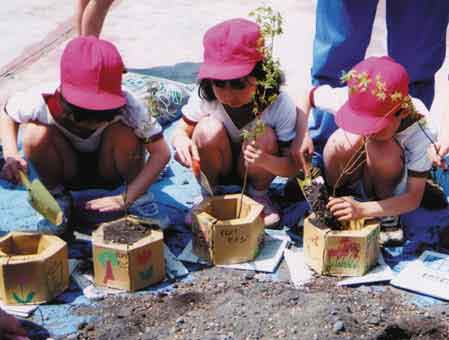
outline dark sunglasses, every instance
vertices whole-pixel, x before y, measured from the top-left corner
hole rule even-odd
[[[213,85],[219,88],[225,88],[227,84],[231,89],[238,90],[242,90],[246,88],[248,84],[247,77],[242,77],[244,78],[240,78],[228,80],[217,80],[215,79],[211,80],[211,81]]]

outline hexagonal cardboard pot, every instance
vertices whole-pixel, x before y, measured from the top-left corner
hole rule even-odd
[[[259,252],[263,242],[264,232],[264,224],[262,216],[263,206],[246,196],[243,196],[242,206],[240,218],[237,218],[239,212],[240,194],[234,194],[232,195],[216,196],[206,199],[193,210],[193,251],[197,256],[214,264],[230,264],[246,262],[253,260]]]
[[[69,282],[68,263],[68,250],[66,242],[55,236],[30,233],[25,233],[13,232],[0,239],[0,296],[3,301],[8,304],[37,304],[51,301],[56,296],[63,292],[68,286]]]
[[[338,231],[327,228],[319,228],[313,222],[314,218],[313,214],[304,220],[304,233],[303,238],[305,259],[307,264],[320,274],[325,274],[339,276],[362,276],[372,268],[377,262],[379,254],[379,244],[378,240],[380,229],[379,223],[375,220],[371,220],[359,226],[355,226],[351,225],[350,229]]]
[[[92,234],[94,271],[95,281],[96,285],[129,290],[127,291],[133,291],[141,289],[164,280],[165,276],[165,267],[163,245],[163,234],[160,228],[159,220],[141,219],[135,216],[128,216],[114,221],[101,224],[97,230]]]

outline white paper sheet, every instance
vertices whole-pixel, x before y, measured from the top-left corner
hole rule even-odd
[[[284,250],[290,239],[284,230],[268,230],[267,228],[263,246],[257,258],[253,261],[239,264],[223,265],[219,265],[219,267],[247,270],[251,270],[263,272],[274,272],[282,258]],[[190,242],[178,257],[178,260],[187,262],[207,264],[208,262],[202,260],[193,253],[192,248],[192,242]]]
[[[445,300],[449,300],[449,255],[444,254],[432,251],[425,251],[420,257],[406,266],[391,282],[392,285],[398,287],[424,294]]]
[[[293,247],[289,249],[287,247],[284,251],[284,256],[290,273],[290,277],[292,282],[296,288],[300,288],[302,286],[313,279],[313,273],[308,266],[305,261],[304,253],[302,248]]]

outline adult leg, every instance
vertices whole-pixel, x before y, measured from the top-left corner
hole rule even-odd
[[[98,173],[101,180],[110,185],[119,185],[124,182],[129,183],[134,179],[143,168],[145,161],[145,154],[143,145],[131,128],[120,122],[111,125],[103,132],[102,141],[100,149]]]
[[[108,11],[112,4],[113,0],[90,0],[85,8],[82,19],[81,26],[81,35],[86,36],[93,35],[99,37]]]
[[[54,126],[49,126],[36,123],[29,123],[24,126],[23,133],[23,145],[25,156],[32,161],[43,183],[50,189],[55,187],[60,184],[70,183],[76,177],[78,167],[75,152],[70,144],[58,129]]]
[[[410,95],[420,98],[429,110],[433,101],[434,95],[434,76],[444,61],[446,50],[446,32],[448,24],[449,10],[449,1],[445,0],[387,0],[387,17],[388,47],[389,55],[404,66],[408,71],[410,78]]]
[[[193,131],[192,139],[198,150],[200,158],[200,165],[203,172],[204,172],[212,186],[216,185],[220,176],[225,176],[230,173],[233,165],[232,162],[232,151],[230,141],[224,125],[216,119],[211,117],[207,117],[200,120]]]
[[[82,34],[82,21],[84,12],[86,7],[89,2],[89,0],[76,0],[75,17],[75,25],[77,36],[81,36]]]
[[[312,81],[314,85],[328,84],[334,87],[342,86],[339,79],[342,71],[348,71],[356,64],[364,59],[365,53],[370,40],[378,0],[318,0],[316,10],[316,16],[315,35],[313,51],[313,63],[311,71]],[[321,110],[313,110],[313,115],[309,124],[310,135],[313,140],[317,152],[321,153],[328,138],[337,128],[333,115]]]

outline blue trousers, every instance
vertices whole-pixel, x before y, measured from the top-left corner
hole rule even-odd
[[[422,100],[429,109],[434,97],[434,75],[441,66],[444,60],[446,51],[446,32],[449,14],[449,0],[386,0],[386,17],[388,54],[405,67],[409,74],[410,80],[410,94]],[[313,52],[312,79],[314,85],[328,84],[334,87],[341,86],[339,79],[342,71],[348,71],[356,64],[364,59],[371,36],[378,0],[318,0],[316,11],[316,29]],[[333,116],[326,112],[314,110],[309,126],[310,134],[314,142],[317,152],[321,153],[325,143],[330,135],[337,129]]]

